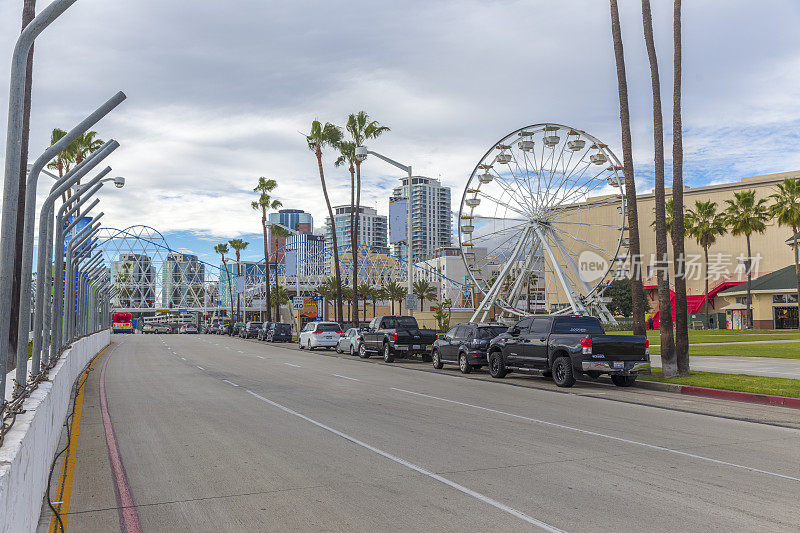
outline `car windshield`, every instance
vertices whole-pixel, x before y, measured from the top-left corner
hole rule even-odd
[[[604,331],[598,319],[591,317],[563,317],[556,320],[553,330],[554,333],[593,333],[602,334]]]
[[[504,326],[490,326],[488,327],[482,327],[478,328],[476,338],[484,340],[489,340],[503,333],[508,329]]]
[[[275,324],[274,327],[274,331],[276,332],[283,333],[287,333],[291,331],[291,325],[289,324],[284,324],[280,323],[282,324]]]
[[[334,332],[340,330],[340,326],[336,323],[319,323],[316,328],[317,331],[326,332]]]

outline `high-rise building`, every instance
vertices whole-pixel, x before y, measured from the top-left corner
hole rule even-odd
[[[112,301],[112,306],[116,308],[127,308],[131,309],[146,308],[151,308],[155,305],[156,291],[156,272],[149,255],[144,254],[122,253],[117,260],[111,262],[111,279],[113,284],[118,290],[117,294]]]
[[[242,261],[238,263],[234,260],[227,263],[228,265],[220,264],[219,293],[219,299],[224,310],[230,307],[231,301],[231,290],[234,296],[233,301],[234,307],[236,307],[236,294],[240,295],[240,301],[242,306],[247,306],[244,296],[254,287],[265,282],[265,266],[264,262]]]
[[[452,222],[451,217],[451,195],[449,187],[442,186],[439,180],[421,176],[411,176],[411,186],[412,247],[415,259],[420,260],[440,248],[450,247],[451,243]],[[404,260],[407,256],[406,245],[407,219],[408,177],[401,178],[402,185],[394,189],[390,202],[390,227],[391,241],[394,245],[395,256]]]
[[[386,216],[378,215],[374,208],[359,206],[358,245],[368,247],[376,252],[389,253],[387,232],[388,225]],[[347,205],[333,207],[336,230],[336,241],[340,251],[349,251],[352,243],[350,222],[351,206]],[[332,248],[333,238],[330,217],[326,217],[326,224],[325,243]]]
[[[205,305],[205,289],[204,285],[205,277],[205,265],[199,261],[196,255],[176,253],[170,253],[166,258],[162,271],[162,305],[166,308],[190,308],[201,307]]]
[[[282,209],[275,213],[271,213],[267,216],[270,222],[277,223],[287,227],[293,230],[309,233],[313,233],[313,218],[311,214],[298,209]]]

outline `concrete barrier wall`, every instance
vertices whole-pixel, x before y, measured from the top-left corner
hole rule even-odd
[[[110,341],[110,332],[106,330],[77,341],[63,355],[51,372],[48,381],[41,384],[24,403],[25,412],[18,415],[0,450],[0,532],[32,532],[36,529],[47,484],[50,466],[57,449],[60,433],[69,409],[72,385],[85,367]],[[14,376],[13,372],[7,377],[10,385]]]

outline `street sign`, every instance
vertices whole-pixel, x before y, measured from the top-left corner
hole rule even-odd
[[[305,298],[301,296],[296,296],[292,298],[293,309],[296,310],[303,310],[305,306]]]
[[[320,301],[323,300],[323,296],[319,295],[315,295],[311,298],[316,301]]]
[[[417,310],[418,302],[417,296],[413,294],[407,294],[406,297],[406,309],[410,311],[411,310]]]

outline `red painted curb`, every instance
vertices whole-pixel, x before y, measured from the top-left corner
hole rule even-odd
[[[779,406],[800,409],[800,398],[796,398],[773,395],[769,395],[727,390],[684,385],[682,385],[680,393],[688,395],[707,397],[766,405]]]

